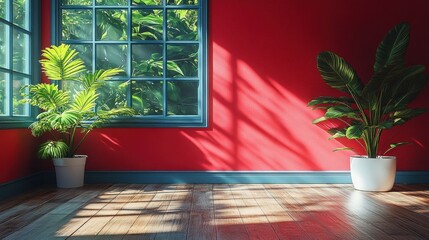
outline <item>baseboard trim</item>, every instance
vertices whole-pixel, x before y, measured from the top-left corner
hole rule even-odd
[[[23,193],[35,188],[43,184],[44,182],[44,173],[39,172],[41,173],[36,173],[22,178],[5,183],[0,184],[0,201],[4,200],[11,197],[16,196]]]
[[[141,183],[166,184],[192,183],[201,184],[262,184],[266,183],[277,184],[350,184],[351,180],[350,172],[346,171],[87,171],[85,174],[85,183],[90,184],[101,184],[105,183],[114,184],[137,184]],[[0,201],[17,195],[25,192],[43,184],[55,184],[55,172],[45,172],[43,173],[38,173],[9,182],[0,184]],[[399,171],[396,175],[395,183],[400,184],[429,184],[429,171]]]
[[[350,172],[346,171],[88,171],[85,175],[85,183],[156,183],[160,184],[167,183],[196,183],[219,184],[241,183],[244,184],[260,183],[285,184],[332,184],[351,183],[351,179]],[[400,183],[404,184],[411,183],[429,183],[429,171],[402,171],[397,173],[395,183]]]

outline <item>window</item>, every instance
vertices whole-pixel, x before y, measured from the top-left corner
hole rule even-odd
[[[5,128],[26,127],[32,122],[34,114],[29,104],[18,104],[22,98],[21,93],[21,88],[28,84],[36,82],[39,77],[39,69],[37,61],[39,48],[38,34],[39,22],[37,17],[40,3],[39,1],[21,0],[0,0],[0,128]]]
[[[103,90],[99,92],[100,96],[97,109],[107,109],[120,106],[130,106],[139,113],[135,117],[124,119],[118,119],[113,126],[173,126],[204,127],[207,123],[206,36],[206,0],[64,0],[60,1],[52,1],[57,14],[54,28],[55,44],[67,43],[80,52],[80,56],[84,61],[88,69],[94,70],[118,67],[122,69],[123,73],[108,81]],[[71,88],[74,86],[61,86],[65,88]]]

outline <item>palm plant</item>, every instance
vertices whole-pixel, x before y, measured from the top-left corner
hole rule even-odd
[[[427,80],[424,66],[420,65],[410,66],[405,66],[405,57],[407,48],[409,44],[409,24],[401,23],[391,29],[377,48],[373,76],[365,85],[348,62],[334,53],[330,52],[323,52],[318,55],[317,62],[318,69],[324,81],[330,86],[347,94],[347,96],[336,97],[322,96],[309,102],[308,106],[325,110],[325,115],[314,120],[314,124],[335,118],[342,123],[341,127],[332,128],[327,131],[332,135],[329,139],[342,138],[355,139],[361,144],[370,158],[376,158],[379,154],[379,143],[383,131],[404,123],[416,116],[421,114],[427,110],[420,108],[411,108],[407,105],[413,101],[426,84]],[[390,147],[384,154],[396,147],[409,142],[390,143]],[[352,150],[352,148],[345,147],[334,150]]]
[[[117,68],[105,70],[98,70],[93,73],[86,71],[83,61],[77,57],[78,52],[67,45],[63,44],[59,46],[52,46],[42,51],[43,58],[40,62],[43,70],[49,79],[56,81],[72,81],[79,85],[79,88],[75,88],[73,93],[64,89],[59,89],[58,85],[53,83],[49,84],[43,83],[28,86],[29,90],[23,102],[27,102],[34,106],[39,107],[42,111],[37,117],[36,121],[29,126],[34,136],[40,136],[47,132],[51,133],[50,139],[41,145],[38,153],[41,158],[52,158],[73,157],[90,132],[94,129],[100,127],[114,117],[119,116],[129,116],[134,115],[135,111],[127,107],[115,108],[105,111],[101,110],[95,111],[96,103],[99,96],[97,90],[104,85],[106,81],[123,70]],[[81,134],[77,134],[78,129],[81,129]]]

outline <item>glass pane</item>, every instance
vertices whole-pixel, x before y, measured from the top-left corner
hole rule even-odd
[[[167,109],[168,115],[198,115],[198,95],[199,81],[167,81]]]
[[[122,107],[128,106],[127,105],[127,90],[129,83],[129,81],[107,81],[105,85],[102,87],[98,89],[99,97],[97,101],[97,108],[103,110],[109,110],[113,108]]]
[[[82,59],[84,61],[86,69],[90,71],[92,71],[92,53],[93,49],[91,44],[70,44],[71,47],[79,52],[78,57]]]
[[[139,115],[163,115],[163,81],[132,81],[132,107],[137,111]]]
[[[160,5],[162,4],[162,0],[132,0],[132,4],[135,5]]]
[[[0,23],[0,67],[10,67],[8,66],[9,50],[8,52],[9,46],[8,40],[9,32],[9,27],[6,25],[2,23]]]
[[[140,44],[138,45],[136,44],[132,46],[132,76],[139,76],[152,77],[163,76],[163,46],[160,44]]]
[[[163,10],[132,10],[132,40],[162,40],[163,36]]]
[[[62,5],[92,5],[92,0],[62,0]]]
[[[3,72],[0,72],[0,116],[8,115],[9,114],[8,107],[9,103],[8,101],[9,97],[8,86],[8,74]]]
[[[30,0],[14,0],[13,3],[13,23],[27,30],[29,30],[29,4]]]
[[[13,115],[16,116],[29,116],[30,110],[29,112],[30,107],[28,103],[24,104],[19,103],[19,101],[23,99],[22,95],[21,94],[21,88],[26,85],[30,84],[29,78],[23,77],[18,76],[14,75],[13,84],[13,90],[12,88],[13,94]],[[26,93],[28,94],[28,88],[25,88]]]
[[[17,30],[13,30],[13,56],[12,54],[13,60],[13,70],[24,73],[29,73],[29,54],[30,46],[29,35],[25,33],[21,32]]]
[[[127,10],[107,10],[103,9],[96,11],[97,23],[96,40],[127,40]]]
[[[113,45],[99,44],[96,48],[96,69],[104,69],[119,68],[124,70],[124,72],[119,74],[120,75],[126,75],[127,71],[127,45]]]
[[[69,91],[74,97],[77,92],[84,90],[84,89],[81,83],[77,81],[61,81],[62,87],[65,90]]]
[[[118,6],[122,6],[127,5],[127,0],[96,0],[96,5],[105,5],[116,6],[114,5]]]
[[[198,0],[167,0],[168,5],[198,5]]]
[[[0,0],[0,18],[6,19],[6,0]]]
[[[62,40],[92,40],[92,10],[62,10]]]
[[[198,10],[168,10],[167,13],[168,20],[167,21],[167,32],[169,40],[198,40]]]
[[[198,44],[190,44],[186,45],[167,45],[167,77],[194,77],[198,76]]]

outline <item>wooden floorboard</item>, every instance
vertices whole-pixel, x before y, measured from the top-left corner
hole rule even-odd
[[[198,240],[211,239],[227,240],[256,239],[270,240],[286,239],[429,239],[429,185],[396,185],[392,191],[376,193],[356,191],[350,184],[164,184],[125,184],[107,185],[89,185],[75,189],[58,189],[50,187],[44,187],[0,203],[0,239],[82,239],[193,239]]]

